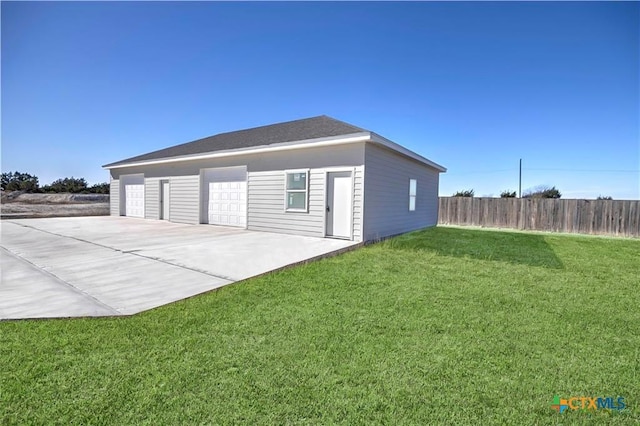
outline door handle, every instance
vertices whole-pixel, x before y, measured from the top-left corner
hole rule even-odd
[[[330,212],[330,207],[331,206],[327,205],[326,210],[328,212]]]

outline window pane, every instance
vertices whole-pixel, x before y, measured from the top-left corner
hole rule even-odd
[[[417,180],[413,179],[410,179],[410,190],[409,192],[410,196],[414,196],[416,195],[417,185]]]
[[[415,202],[416,200],[414,196],[410,196],[409,209],[411,211],[415,211]]]
[[[307,172],[302,172],[300,173],[287,173],[287,189],[294,189],[305,190],[306,188]]]
[[[306,192],[287,192],[287,209],[306,209]]]

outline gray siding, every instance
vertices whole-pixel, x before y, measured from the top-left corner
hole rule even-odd
[[[120,183],[118,179],[112,179],[110,183],[110,215],[115,216],[120,216]]]
[[[159,212],[160,194],[159,179],[151,179],[147,178],[145,181],[145,219],[159,219]]]
[[[325,205],[326,169],[311,169],[309,185],[309,212],[285,212],[285,175],[283,170],[248,173],[248,229],[271,232],[289,233],[293,234],[318,237],[325,237]],[[360,241],[362,237],[363,185],[363,167],[357,167],[354,174],[353,237],[355,241]]]
[[[364,188],[364,171],[362,166],[355,169],[354,180],[354,194],[353,217],[353,239],[356,241],[361,241],[363,234],[362,230],[363,218]]]
[[[109,170],[113,179],[118,179],[120,175],[140,173],[144,173],[145,178],[162,178],[170,176],[179,176],[200,175],[201,169],[236,166],[247,166],[247,172],[258,172],[281,171],[287,169],[320,168],[346,166],[360,166],[364,164],[364,143],[343,145],[320,148],[299,149],[288,151],[241,155],[235,155],[226,157],[161,164],[113,169]]]
[[[172,222],[191,224],[196,224],[200,223],[200,174],[193,176],[175,176],[170,178],[170,217]]]
[[[374,240],[378,238],[436,225],[438,216],[438,188],[439,172],[434,169],[389,150],[372,144],[368,144],[365,148],[364,222],[364,236],[366,240]],[[416,211],[409,211],[409,179],[417,179]]]
[[[317,170],[310,170],[309,185],[309,213],[299,212],[285,212],[285,175],[283,169],[275,171],[248,173],[248,229],[272,232],[288,233],[302,235],[320,237],[324,237],[324,172]]]

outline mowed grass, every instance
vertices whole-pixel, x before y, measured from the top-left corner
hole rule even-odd
[[[0,322],[0,424],[568,424],[634,424],[640,421],[640,240],[494,231],[439,227],[406,235],[328,259],[254,279],[132,317],[117,318]],[[550,408],[555,394],[565,398],[572,396],[625,397],[626,410],[557,413]]]

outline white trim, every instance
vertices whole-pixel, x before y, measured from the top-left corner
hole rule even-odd
[[[361,197],[362,197],[360,213],[360,237],[359,241],[365,241],[365,221],[366,191],[366,164],[361,165],[362,175],[362,180]],[[354,174],[354,208],[355,206],[355,172]]]
[[[354,227],[355,222],[354,218],[355,214],[355,176],[360,167],[362,167],[362,171],[364,176],[364,166],[344,167],[335,166],[337,167],[328,167],[313,169],[324,173],[323,204],[324,213],[323,216],[323,235],[326,237],[331,237],[327,235],[327,214],[326,209],[327,205],[328,183],[328,173],[347,172],[351,172],[352,182],[352,202],[351,229],[350,240],[354,241]],[[364,185],[362,196],[364,199]],[[360,218],[361,223],[364,221]],[[362,235],[362,229],[360,231]]]
[[[113,169],[149,165],[161,164],[184,161],[188,161],[217,158],[232,156],[254,154],[283,151],[287,150],[312,148],[364,142],[371,140],[371,133],[367,132],[362,132],[338,137],[310,139],[306,140],[274,144],[266,146],[255,148],[235,149],[210,153],[179,156],[159,159],[134,162],[111,166],[106,164],[102,169]]]
[[[285,213],[289,212],[308,213],[309,211],[309,204],[310,182],[310,169],[292,169],[284,170],[284,209]],[[305,181],[306,187],[304,190],[288,189],[287,186],[288,179],[287,178],[287,174],[293,174],[295,173],[305,173],[306,175]],[[289,208],[287,201],[287,196],[289,192],[305,193],[305,209]]]
[[[320,170],[323,174],[323,226],[323,235],[326,239],[327,235],[327,211],[326,213],[328,198],[327,199],[328,189],[328,176],[329,170],[325,169]]]
[[[158,178],[159,186],[159,197],[158,220],[165,220],[170,222],[170,214],[171,206],[170,204],[171,182],[170,178]],[[164,197],[163,187],[166,182],[169,188],[169,205],[168,207],[169,217],[163,217],[163,212],[164,206],[167,201]]]
[[[245,184],[245,200],[246,204],[245,209],[245,226],[244,228],[245,230],[249,228],[249,177],[248,166],[247,169]]]
[[[198,196],[199,218],[199,224],[208,224],[208,204],[205,204],[203,194],[205,183],[205,173],[203,168],[199,168],[199,177]]]
[[[434,168],[440,172],[445,172],[448,170],[446,168],[436,163],[429,160],[414,152],[407,149],[402,146],[379,135],[372,132],[371,135],[371,142],[379,144],[402,154],[427,165]]]
[[[244,169],[245,172],[247,172],[247,165],[245,164],[243,165],[226,166],[216,167],[205,167],[200,169],[205,172],[210,171],[216,171],[221,170],[221,171],[229,169]]]
[[[409,211],[412,212],[416,211],[417,191],[417,179],[413,178],[409,178]],[[412,195],[412,183],[415,183],[414,193]]]
[[[338,172],[355,171],[359,166],[334,166],[330,167],[325,167],[315,168],[312,170],[323,172]]]
[[[354,227],[355,219],[354,221],[355,209],[355,179],[356,169],[354,166],[351,171],[351,209],[350,222],[351,220],[350,227],[350,240],[353,241],[354,239]]]
[[[240,155],[257,154],[262,154],[268,152],[286,151],[292,149],[301,149],[340,145],[362,142],[371,142],[376,143],[413,159],[434,168],[440,172],[447,172],[446,168],[390,140],[372,132],[360,132],[348,135],[334,136],[326,138],[306,139],[298,141],[280,143],[269,145],[265,145],[258,147],[235,149],[197,154],[147,160],[115,165],[105,165],[101,167],[104,169],[119,169],[127,167],[146,166],[156,164],[176,163],[182,161],[207,160],[207,159],[229,157]]]
[[[356,167],[332,167],[324,169],[324,179],[325,183],[324,192],[324,222],[323,220],[324,234],[324,238],[332,238],[345,240],[347,238],[327,235],[327,213],[326,209],[328,200],[327,198],[329,182],[329,173],[337,173],[346,172],[350,173],[351,183],[351,207],[350,224],[349,228],[350,230],[348,240],[353,241],[354,239],[354,222],[355,190],[355,175]]]
[[[115,165],[104,165],[103,169],[113,169],[188,161],[227,157],[232,156],[267,153],[268,152],[276,152],[297,149],[302,149],[323,147],[364,142],[372,142],[380,145],[411,158],[435,169],[440,172],[447,172],[446,168],[392,141],[372,132],[360,132],[346,135],[322,138],[310,139],[288,142],[256,147],[226,150],[200,154],[188,155],[140,161]]]

